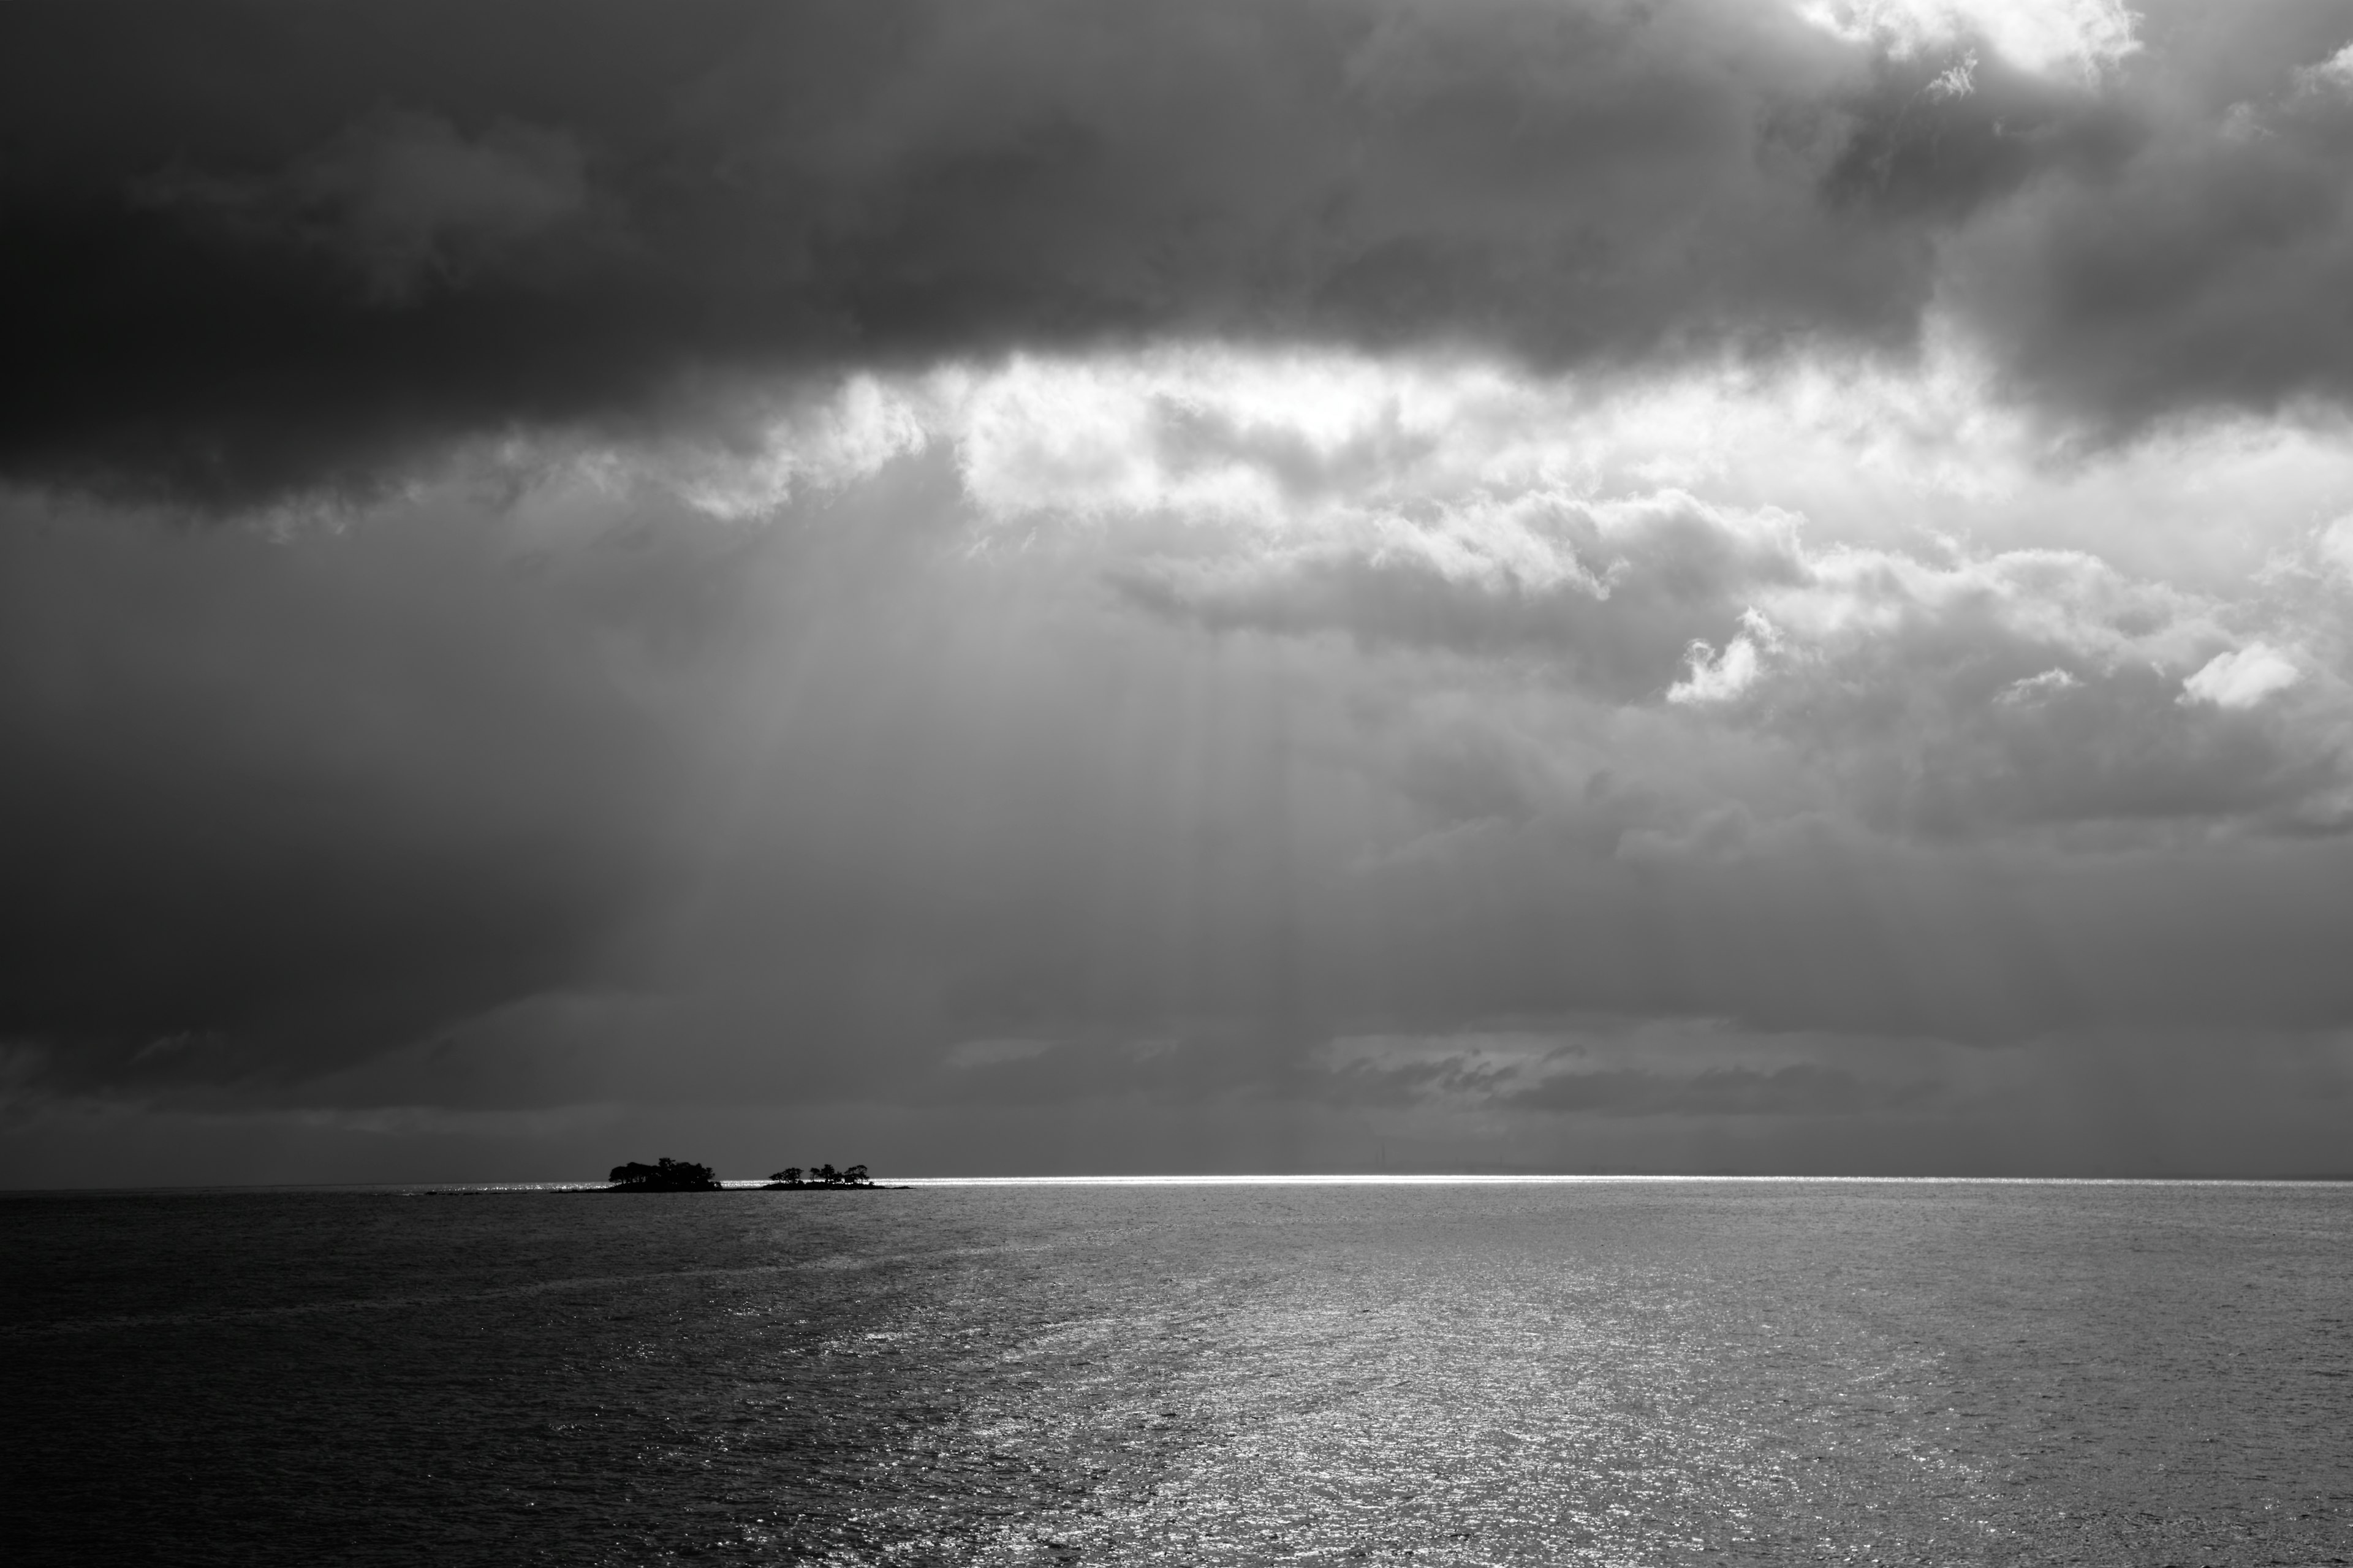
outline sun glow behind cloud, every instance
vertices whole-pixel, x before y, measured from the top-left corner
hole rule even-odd
[[[2086,454],[1999,403],[1957,353],[1911,369],[1818,360],[1641,378],[1536,379],[1479,361],[1399,359],[1191,344],[1103,357],[1013,359],[894,377],[860,376],[791,407],[748,454],[677,449],[596,458],[669,483],[705,510],[744,521],[928,451],[952,465],[968,516],[961,548],[982,555],[1044,552],[1161,614],[1208,624],[1515,659],[1580,700],[1659,707],[1826,750],[1828,771],[1873,747],[1935,748],[2053,702],[2123,745],[2156,745],[2193,773],[2249,736],[2200,731],[2192,709],[2237,714],[2292,695],[2258,747],[2276,768],[2304,757],[2310,792],[2295,805],[2259,790],[2263,812],[2331,821],[2343,788],[2328,758],[2347,725],[2334,540],[2312,517],[2353,486],[2353,447],[2327,429],[2220,421]],[[2132,694],[2151,679],[2180,700],[2149,705]],[[1986,733],[1997,755],[2020,740]]]
[[[2353,822],[2340,518],[2353,491],[2353,445],[2326,426],[2220,420],[2107,448],[2074,449],[1998,399],[1958,355],[1910,367],[1830,358],[1640,377],[1540,378],[1493,362],[1192,343],[1088,355],[1026,355],[787,388],[729,415],[735,442],[509,439],[420,475],[402,500],[272,532],[311,571],[383,558],[336,592],[369,596],[419,571],[414,549],[498,550],[521,597],[495,637],[571,637],[657,731],[694,805],[666,804],[693,872],[641,926],[629,988],[554,989],[452,1025],[470,1058],[592,1102],[860,1092],[868,1073],[934,1074],[994,1104],[1141,1092],[1179,1104],[1264,1094],[1275,1072],[1330,1115],[1466,1147],[1571,1119],[1627,1157],[1657,1125],[1961,1124],[2048,1095],[2048,1061],[2014,1052],[2071,1026],[2038,973],[2058,963],[2126,1017],[2159,1005],[2104,932],[2171,902],[2131,891],[2144,877],[2228,889],[2231,859],[2335,841]],[[312,1092],[398,1106],[429,1076],[423,1045],[323,1080]],[[868,1041],[871,1065],[754,1049],[785,994],[829,1037]],[[2268,1072],[2332,1074],[2330,1047],[2285,1029]],[[196,1071],[217,1047],[196,1037],[135,1064],[149,1078]],[[2144,1058],[2089,1042],[2100,1071],[2189,1071],[2194,1052]],[[628,1040],[706,1039],[649,1079]],[[1889,943],[1890,991],[1851,969],[1863,941]],[[1025,912],[965,929],[960,909],[1002,896]],[[872,951],[840,934],[844,910],[881,925]],[[780,924],[812,944],[786,959],[758,935]],[[481,492],[507,497],[490,522],[462,521]]]
[[[2116,66],[2137,51],[2136,16],[2121,0],[1808,0],[1795,8],[1803,19],[1843,39],[1906,55],[1951,49],[1980,39],[2019,68],[2038,72],[2066,70],[2088,79]]]
[[[108,90],[129,152],[92,153],[23,251],[70,310],[40,321],[0,509],[0,692],[19,822],[65,825],[26,851],[10,1093],[271,1107],[368,1133],[572,1106],[871,1106],[1082,1137],[1071,1106],[1178,1152],[1237,1128],[1232,1163],[1380,1125],[1554,1159],[1563,1127],[1662,1164],[1741,1143],[1788,1169],[1837,1131],[1859,1167],[1985,1148],[2041,1115],[2064,1147],[2137,1082],[2182,1139],[2227,1101],[2244,1152],[2341,1091],[2353,826],[2353,441],[2345,416],[2345,29],[2322,5],[2221,14],[2087,4],[1227,5],[1163,9],[1077,34],[1058,5],[906,5],[881,42],[826,8],[729,7],[724,65],[612,34],[609,86],[563,107],[499,36],[417,54],[490,62],[470,108],[431,69],[250,135],[263,81],[325,79],[308,35],[185,117],[135,59]],[[81,257],[111,255],[185,293],[71,288]],[[149,501],[208,518],[190,531],[147,529]]]

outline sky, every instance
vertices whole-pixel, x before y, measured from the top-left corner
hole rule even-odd
[[[1378,1171],[2129,1175],[2353,1173],[2353,17],[2339,1],[1205,0],[22,0],[0,26],[0,1185],[561,1179],[669,1154],[741,1178],[826,1161],[895,1175]]]

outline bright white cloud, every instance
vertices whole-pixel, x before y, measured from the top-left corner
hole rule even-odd
[[[2297,69],[2295,79],[2300,91],[2316,94],[2331,94],[2353,97],[2353,44],[2348,44],[2326,60]]]
[[[2316,542],[2317,554],[2323,564],[2348,579],[2353,579],[2353,514],[2335,521],[2321,531]]]
[[[2088,76],[2112,67],[2137,49],[2135,14],[2118,0],[1809,0],[1796,8],[1802,18],[1840,37],[1907,55],[1954,47],[1980,37],[2011,63],[2029,70],[2049,72],[2064,68]]]
[[[754,517],[928,451],[960,479],[965,552],[1065,574],[1181,623],[1293,635],[1329,634],[1450,658],[1504,750],[1556,748],[1563,717],[1499,709],[1491,682],[1535,675],[1553,704],[1590,704],[1801,748],[1820,783],[1790,792],[1754,752],[1692,810],[1820,810],[1824,785],[1894,823],[1931,809],[1954,821],[2293,813],[2335,791],[2337,736],[2353,727],[2335,679],[2257,741],[2212,717],[2254,706],[2342,657],[2331,607],[2306,589],[2345,549],[2340,528],[2312,533],[2310,508],[2353,494],[2353,453],[2321,432],[2229,426],[2178,432],[2090,458],[2046,450],[1958,357],[1940,351],[1914,371],[1819,361],[1768,373],[1725,369],[1639,380],[1525,378],[1492,364],[1192,346],[857,378],[831,396],[795,401],[749,449],[603,456],[607,485],[635,474],[723,517]]]
[[[2006,704],[2026,703],[2078,687],[2084,683],[2065,669],[2054,668],[2013,682],[2002,689],[1996,700]]]
[[[693,507],[718,517],[740,521],[769,514],[788,504],[801,489],[837,489],[874,474],[892,461],[922,449],[933,433],[903,389],[863,374],[851,377],[830,396],[797,405],[767,425],[756,445],[749,452],[696,449],[655,456],[652,468]]]
[[[2216,656],[2184,680],[2184,700],[2209,703],[2223,709],[2248,709],[2298,683],[2303,674],[2296,664],[2276,649],[2263,644],[2256,644]]]
[[[1754,685],[1761,670],[1763,651],[1777,647],[1779,639],[1771,623],[1752,608],[1742,612],[1743,634],[1729,640],[1720,651],[1712,649],[1704,642],[1694,642],[1689,648],[1690,675],[1668,689],[1667,700],[1672,703],[1688,704],[1729,701],[1741,696]]]
[[[630,459],[732,517],[783,504],[799,483],[835,487],[931,441],[953,454],[967,497],[997,527],[1024,534],[1037,522],[1182,521],[1247,526],[1291,542],[1343,534],[1393,548],[1403,532],[1456,531],[1467,540],[1536,524],[1537,505],[1637,503],[1679,491],[1719,510],[1802,521],[1812,545],[1891,548],[1922,557],[2072,549],[2134,575],[2227,589],[2283,544],[2282,521],[2353,498],[2353,448],[2327,431],[2243,423],[2161,436],[2085,461],[2005,405],[1982,369],[1946,343],[1915,368],[1815,359],[1766,371],[1731,365],[1661,377],[1533,379],[1478,363],[1247,351],[1208,344],[1089,357],[1018,357],[999,365],[854,380],[830,399],[796,399],[769,422],[763,440]]]

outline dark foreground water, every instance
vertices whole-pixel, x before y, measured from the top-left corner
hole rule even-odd
[[[0,1500],[8,1563],[1793,1563],[2312,1564],[2353,1560],[2353,1187],[1695,1182],[1429,1186],[1044,1186],[662,1195],[279,1192],[0,1197]]]

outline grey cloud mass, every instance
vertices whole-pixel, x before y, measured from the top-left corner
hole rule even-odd
[[[977,1157],[988,1120],[1060,1105],[1077,1116],[1385,1117],[1451,1159],[1493,1157],[1497,1118],[1811,1126],[1820,1143],[1757,1158],[1841,1168],[1895,1119],[1966,1163],[1951,1128],[2000,1119],[1946,1049],[2024,1055],[2089,1031],[2290,1041],[2326,1089],[2353,994],[2341,962],[2353,842],[2126,840],[2071,854],[1989,824],[1893,840],[1770,737],[1739,725],[1691,728],[1660,695],[1556,687],[1529,712],[1525,666],[1465,664],[1459,650],[1143,619],[1092,547],[975,556],[950,465],[919,455],[748,531],[640,491],[502,494],[471,483],[294,539],[17,510],[8,533],[9,921],[5,996],[11,1090],[34,1131],[136,1105],[153,1116],[424,1120],[425,1131],[585,1104],[669,1116],[698,1105],[917,1118],[913,1143]],[[1501,1027],[1572,1046],[1593,1016],[1704,1025],[1717,1054],[1691,1063],[1636,1052],[1535,1075],[1491,1072],[1463,1041]],[[2275,1159],[2259,1107],[2190,1146],[2222,1164]],[[1332,1044],[1370,1032],[1413,1040],[1425,1063],[1334,1065]],[[2146,765],[2082,786],[2101,820],[2142,811]],[[2194,828],[2245,808],[2227,793],[2168,805]],[[1246,1161],[1312,1157],[1261,1131]],[[1848,1042],[1827,1061],[1775,1044],[1801,1037]],[[1525,1159],[1558,1160],[1560,1144],[1514,1134]],[[2126,1050],[2116,1082],[2151,1068]]]
[[[645,825],[634,816],[664,771],[663,721],[612,689],[595,637],[627,634],[582,616],[554,616],[509,579],[529,564],[488,559],[447,520],[425,516],[298,551],[248,535],[153,537],[151,524],[76,515],[37,523],[19,501],[0,525],[0,715],[11,760],[0,784],[8,898],[0,923],[0,1032],[70,1043],[56,1066],[64,1078],[165,1075],[200,1056],[218,1073],[270,1075],[293,1059],[313,1068],[391,1047],[448,1016],[565,977],[644,875]]]
[[[1721,0],[1220,0],[1160,8],[1052,0],[607,4],[40,0],[0,11],[0,1183],[566,1176],[663,1146],[745,1174],[816,1146],[887,1171],[1433,1167],[2229,1173],[2353,1172],[2353,21],[2339,4],[1810,6]]]
[[[417,112],[385,110],[364,117],[287,170],[259,179],[208,174],[175,163],[131,188],[132,205],[178,216],[232,247],[321,252],[349,269],[372,304],[406,305],[427,289],[464,289],[487,271],[555,267],[554,241],[575,247],[595,239],[575,223],[588,205],[581,150],[569,136],[499,121],[470,142],[442,118]]]
[[[1932,38],[1841,37],[1769,4],[1331,1],[1134,8],[1054,0],[633,5],[103,2],[11,6],[0,23],[0,287],[15,371],[0,411],[0,460],[19,476],[217,502],[321,483],[362,483],[443,440],[525,427],[673,421],[737,378],[1187,335],[1383,349],[1468,345],[1545,369],[1617,369],[1834,343],[1904,355],[1944,311],[2033,394],[2105,427],[2179,410],[2345,393],[2343,163],[2353,94],[2326,65],[2346,40],[2333,5],[2266,5],[2253,26],[2168,7],[2139,18],[2140,48],[2110,60],[2018,63],[1967,26]]]

